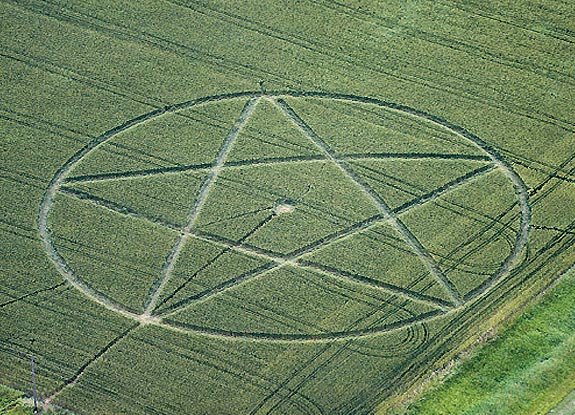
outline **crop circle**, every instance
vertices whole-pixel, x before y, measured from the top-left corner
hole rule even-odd
[[[152,324],[175,330],[215,336],[272,341],[314,341],[345,340],[414,327],[424,327],[426,321],[458,309],[487,291],[498,282],[507,277],[520,260],[529,230],[530,210],[525,186],[520,178],[498,153],[479,138],[463,129],[438,118],[415,109],[370,98],[339,94],[282,92],[268,93],[245,92],[207,97],[155,110],[127,122],[99,136],[82,149],[60,168],[51,181],[41,204],[38,223],[40,235],[46,252],[64,278],[84,294],[105,307],[144,324]],[[139,213],[97,197],[65,189],[74,182],[135,177],[145,178],[166,173],[163,169],[86,175],[79,178],[71,174],[85,159],[101,150],[105,145],[128,131],[147,128],[159,120],[194,109],[232,101],[242,102],[243,109],[226,135],[214,158],[195,168],[207,172],[196,193],[185,222],[174,225],[149,217],[145,220],[178,233],[171,251],[165,253],[165,261],[155,283],[151,287],[141,311],[130,309],[100,289],[96,290],[69,262],[55,243],[54,234],[58,227],[51,217],[56,199],[64,192],[96,204],[116,215],[139,217]],[[273,241],[260,246],[245,242],[257,231],[269,225],[297,219],[307,205],[298,199],[317,193],[318,204],[329,206],[330,200],[317,190],[323,179],[312,180],[305,190],[293,195],[274,195],[276,201],[267,208],[268,214],[242,238],[233,240],[195,230],[197,218],[208,204],[221,176],[232,169],[239,169],[248,175],[275,164],[288,166],[296,171],[304,170],[302,166],[317,165],[337,173],[346,186],[341,193],[353,191],[364,205],[378,212],[359,218],[341,218],[354,222],[321,235],[308,230],[310,240],[285,252],[273,249]],[[384,297],[373,296],[361,300],[378,312],[378,302],[391,303],[402,317],[395,320],[375,317],[363,326],[356,324],[341,325],[332,329],[283,331],[260,329],[234,329],[224,325],[188,323],[171,319],[171,315],[196,304],[202,304],[224,296],[249,282],[263,280],[283,269],[301,269],[301,276],[316,274],[343,284],[354,284],[367,290],[382,290]],[[403,217],[433,203],[464,186],[473,186],[476,179],[494,172],[504,177],[513,193],[518,226],[513,232],[505,258],[469,292],[462,294],[438,266],[435,253],[427,249],[419,240]],[[381,153],[367,149],[362,153],[342,153],[311,124],[290,103],[307,102],[306,99],[328,107],[360,108],[364,111],[384,111],[402,119],[402,125],[424,125],[450,135],[473,150],[473,154],[442,155],[413,151]],[[435,301],[426,292],[355,273],[337,266],[315,263],[308,258],[316,252],[352,239],[383,224],[395,232],[396,244],[408,247],[410,253],[428,273],[426,277],[444,291],[444,299]],[[170,304],[160,313],[156,308],[188,241],[193,238],[221,246],[224,251],[250,255],[270,262],[256,271],[222,281]],[[366,177],[358,172],[353,163],[364,160],[376,163],[392,157],[425,162],[429,159],[451,160],[457,166],[457,160],[480,160],[484,166],[467,174],[456,177],[396,207],[387,204],[385,194],[379,194]],[[285,121],[286,125],[299,133],[313,153],[291,158],[287,156],[228,161],[238,138],[262,101],[270,104]],[[164,169],[172,172],[185,172],[193,167],[180,164]],[[426,305],[419,314],[408,307],[414,301]],[[334,131],[346,131],[338,126],[338,119],[333,119]],[[309,177],[319,174],[320,169],[310,170]],[[286,232],[276,237],[291,238],[290,232]],[[345,206],[351,217],[355,208]],[[337,204],[333,211],[345,209]],[[341,203],[334,195],[334,204]],[[321,173],[331,178],[333,173]]]

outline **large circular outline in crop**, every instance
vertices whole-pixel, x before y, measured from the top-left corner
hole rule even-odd
[[[72,285],[94,301],[115,312],[138,321],[142,324],[151,324],[177,331],[196,333],[210,336],[256,340],[279,341],[312,341],[345,340],[398,330],[414,324],[424,324],[429,320],[458,309],[489,290],[494,284],[507,276],[519,261],[527,241],[531,211],[528,201],[527,188],[520,177],[498,152],[478,137],[464,129],[432,115],[407,106],[366,97],[352,95],[317,92],[297,92],[281,91],[266,93],[249,91],[244,92],[211,96],[197,99],[157,109],[130,120],[114,128],[95,138],[70,158],[56,173],[50,182],[41,203],[38,221],[38,229],[45,251],[63,277]],[[504,261],[499,270],[473,291],[464,297],[464,302],[459,306],[427,313],[421,316],[405,321],[358,330],[313,334],[293,334],[236,332],[222,329],[185,325],[173,321],[167,322],[160,317],[144,313],[135,313],[105,295],[94,290],[75,274],[54,246],[48,226],[48,216],[56,195],[70,170],[89,153],[108,140],[120,133],[166,114],[175,113],[192,107],[224,100],[241,98],[252,99],[263,98],[280,100],[290,98],[317,98],[343,102],[374,105],[438,125],[473,143],[487,155],[493,165],[504,173],[513,184],[520,208],[520,226],[510,253]]]

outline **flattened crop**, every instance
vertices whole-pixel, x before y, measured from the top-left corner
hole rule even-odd
[[[416,110],[365,98],[337,95],[280,93],[276,94],[240,94],[204,98],[146,114],[95,139],[68,162],[54,178],[42,205],[40,230],[47,252],[66,279],[91,299],[136,321],[172,330],[214,336],[279,341],[323,341],[370,336],[422,323],[459,310],[471,299],[483,294],[496,282],[506,277],[521,257],[527,235],[529,215],[525,185],[512,169],[477,137]],[[158,167],[141,169],[141,164],[120,163],[121,172],[94,164],[111,145],[166,162]],[[352,132],[361,129],[361,140],[340,136],[341,131]],[[346,124],[355,119],[362,121],[353,128]],[[514,212],[504,223],[505,209]]]

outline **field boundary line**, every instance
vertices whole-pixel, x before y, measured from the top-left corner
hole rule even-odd
[[[248,100],[221,147],[214,164],[201,186],[198,196],[189,213],[185,225],[182,229],[182,232],[167,257],[162,269],[159,280],[151,287],[149,295],[145,302],[143,316],[147,317],[150,316],[161,294],[163,289],[169,280],[176,262],[187,238],[186,233],[188,233],[195,222],[199,213],[204,205],[210,190],[217,178],[234,143],[243,127],[248,121],[260,98],[256,97]]]
[[[438,283],[444,288],[455,306],[460,306],[462,303],[462,299],[456,287],[441,271],[433,258],[414,235],[393,212],[382,198],[365,183],[346,165],[344,161],[338,159],[333,151],[311,128],[289,105],[285,100],[278,98],[273,101],[295,125],[299,127],[304,134],[322,150],[331,161],[335,163],[348,178],[358,185],[380,210],[385,217],[389,218],[389,220],[424,263]]]

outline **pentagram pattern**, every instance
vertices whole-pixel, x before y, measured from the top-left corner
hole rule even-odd
[[[520,259],[528,234],[529,212],[526,190],[518,175],[484,142],[464,130],[413,109],[367,98],[317,93],[244,93],[200,99],[147,113],[101,135],[71,158],[55,175],[45,195],[39,217],[39,231],[48,254],[66,280],[97,303],[144,324],[152,324],[179,331],[273,341],[314,341],[347,339],[415,326],[460,308],[506,276]],[[447,255],[425,235],[439,228],[426,229],[412,216],[426,214],[432,224],[440,200],[454,216],[466,208],[457,191],[470,186],[494,186],[510,198],[510,209],[517,208],[517,230],[510,225],[497,230],[508,244],[506,255],[478,272],[472,261],[481,247],[474,247],[458,260],[464,271],[453,272],[453,254]],[[98,216],[102,226],[134,220],[151,226],[154,244],[142,250],[136,242],[132,250],[142,254],[142,263],[157,257],[156,267],[138,269],[136,273],[148,274],[148,289],[139,287],[143,297],[132,302],[108,295],[105,286],[85,278],[89,266],[75,259],[70,238],[91,231],[72,224],[88,222],[91,216]],[[233,120],[218,127],[228,131],[217,140],[205,140],[203,148],[187,150],[176,160],[155,155],[153,160],[140,146],[140,161],[120,163],[121,171],[88,166],[92,157],[117,137],[145,129],[161,118],[176,114],[182,126],[198,124],[186,110],[213,106],[223,102],[227,111],[240,110]],[[382,137],[370,151],[353,151],[354,136],[340,142],[333,137],[334,125],[342,124],[341,131],[352,131],[358,118],[372,116],[375,108],[425,125],[446,142],[438,146],[452,151],[441,152],[414,136],[404,153],[401,145]],[[105,261],[111,246],[120,258],[125,240],[145,241],[150,235],[131,228],[128,234],[87,248]],[[110,285],[121,279],[122,260],[109,256],[110,269],[97,269]],[[405,189],[412,163],[424,160],[432,168],[419,183],[412,183]],[[482,280],[471,289],[464,292],[458,274],[483,274]],[[474,212],[476,222],[492,228],[498,212],[488,215]],[[311,313],[320,321],[330,316],[336,323],[328,328],[300,317]],[[213,160],[193,160],[196,153],[214,154]],[[88,207],[93,213],[74,214],[76,209]],[[351,318],[362,309],[362,324]],[[238,310],[224,319],[221,310]],[[116,155],[125,148],[116,143]],[[180,152],[176,141],[171,151]],[[159,195],[150,189],[163,188]]]

